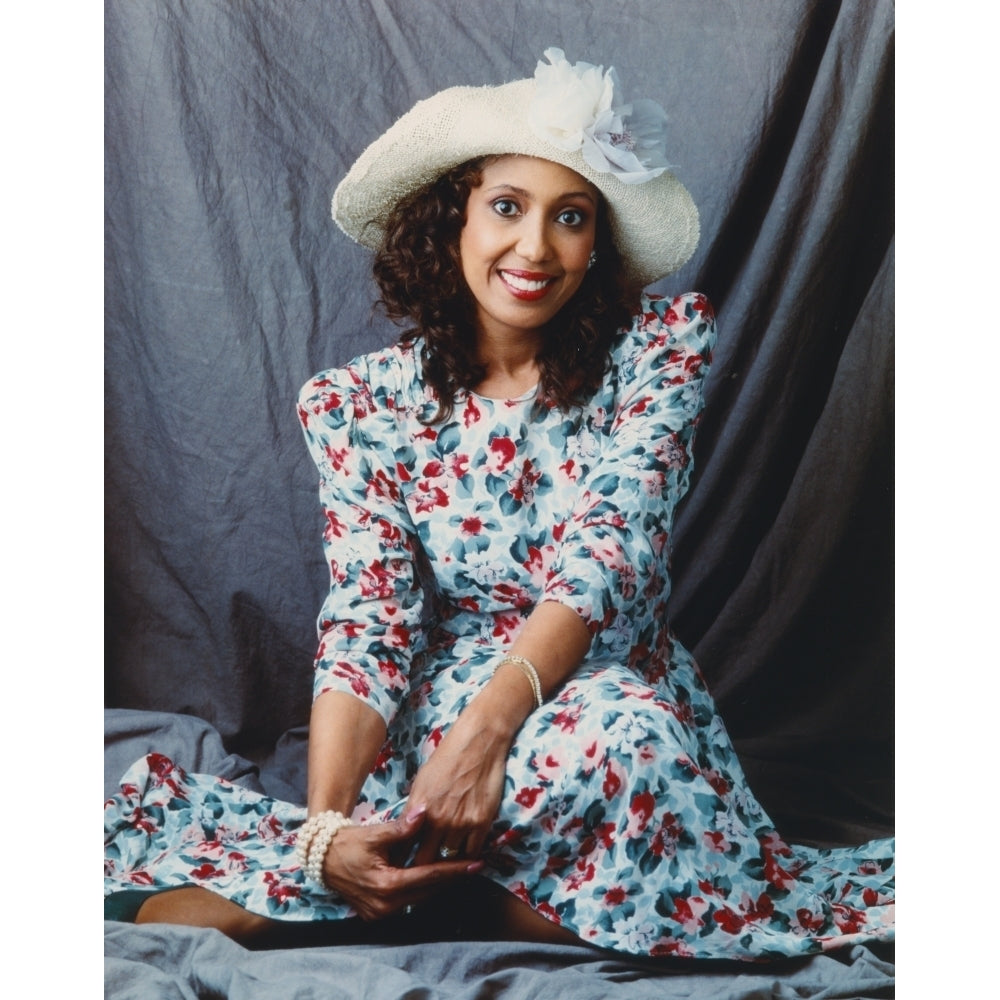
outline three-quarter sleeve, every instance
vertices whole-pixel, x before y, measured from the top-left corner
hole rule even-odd
[[[643,310],[631,334],[615,354],[616,401],[597,458],[581,486],[577,503],[563,530],[561,543],[542,597],[571,607],[596,635],[607,632],[602,641],[614,648],[634,646],[641,624],[632,612],[637,604],[663,611],[669,591],[669,546],[674,510],[690,483],[694,432],[703,404],[703,387],[716,337],[714,314],[706,297],[690,293],[670,301],[662,299],[643,300]]]
[[[330,587],[317,622],[320,641],[315,661],[313,697],[335,690],[350,693],[369,704],[389,725],[408,689],[408,672],[415,630],[420,626],[422,597],[415,566],[415,531],[398,487],[392,443],[396,419],[391,407],[377,405],[360,371],[352,367],[323,373],[306,384],[299,396],[298,409],[308,447],[320,473],[320,498],[325,518],[324,548],[330,572]]]

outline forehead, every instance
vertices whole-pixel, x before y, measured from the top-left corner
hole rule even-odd
[[[498,186],[514,187],[530,192],[561,193],[578,192],[595,198],[598,190],[587,180],[569,167],[548,160],[527,156],[510,154],[490,158],[481,169],[481,188],[488,189]]]

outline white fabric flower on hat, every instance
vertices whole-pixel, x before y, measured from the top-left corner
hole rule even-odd
[[[648,99],[616,104],[622,90],[613,66],[604,72],[603,67],[581,62],[570,64],[561,49],[553,47],[543,52],[550,65],[539,61],[535,70],[536,92],[528,113],[529,126],[540,138],[565,151],[581,150],[584,159],[593,170],[613,173],[624,183],[642,183],[662,174],[669,164],[664,156],[667,115],[656,102]]]
[[[614,94],[614,81],[610,74],[605,74],[602,67],[583,62],[572,65],[565,59],[563,50],[552,47],[543,52],[551,66],[539,61],[535,70],[536,93],[529,109],[529,124],[539,137],[566,151],[578,150],[584,142],[584,131],[610,111]]]

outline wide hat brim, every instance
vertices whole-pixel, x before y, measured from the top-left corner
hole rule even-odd
[[[388,215],[400,200],[461,163],[488,155],[518,154],[550,160],[571,168],[599,188],[608,204],[611,235],[625,263],[627,279],[644,287],[678,269],[691,258],[699,238],[698,211],[688,191],[669,170],[642,184],[625,184],[612,173],[596,171],[586,163],[580,151],[564,151],[540,138],[528,125],[527,110],[534,93],[535,79],[525,79],[497,86],[448,88],[418,103],[363,152],[333,193],[332,216],[343,231],[355,241],[374,250],[380,245]]]

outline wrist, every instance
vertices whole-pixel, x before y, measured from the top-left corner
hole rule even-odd
[[[532,687],[522,672],[515,665],[507,664],[497,670],[489,682],[469,705],[465,712],[471,712],[478,726],[496,733],[511,740],[529,715],[536,707],[535,697]]]
[[[345,790],[342,786],[332,787],[315,780],[307,789],[307,814],[311,817],[323,812],[334,811],[350,817],[357,801],[357,796],[352,796],[351,791]]]
[[[534,708],[541,708],[544,702],[539,675],[533,663],[522,655],[508,654],[502,659],[494,670],[494,674],[506,666],[513,666],[517,668],[528,682],[533,696]]]
[[[336,811],[331,810],[311,815],[299,829],[296,839],[296,857],[305,877],[325,888],[328,888],[324,873],[325,861],[332,841],[342,829],[354,825],[351,819]]]

